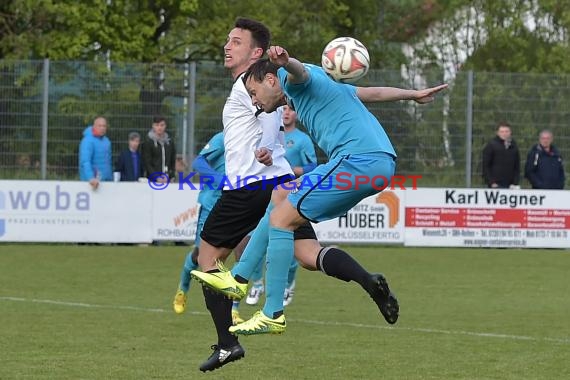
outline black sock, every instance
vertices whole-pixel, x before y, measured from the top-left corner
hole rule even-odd
[[[316,266],[319,270],[329,276],[334,277],[347,282],[354,281],[360,284],[365,289],[367,289],[369,274],[362,266],[347,253],[341,249],[329,247],[326,247],[321,249],[317,257]]]
[[[232,325],[232,318],[231,314],[232,306],[232,300],[219,293],[215,292],[207,287],[202,286],[205,302],[210,313],[216,329],[218,337],[218,345],[222,348],[229,348],[239,343],[237,337],[228,331],[229,327]]]
[[[240,275],[236,275],[235,278],[236,281],[241,284],[247,284],[249,281],[241,276]]]

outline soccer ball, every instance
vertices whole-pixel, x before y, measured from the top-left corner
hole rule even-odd
[[[351,37],[340,37],[333,40],[327,44],[322,54],[322,59],[321,64],[326,73],[335,81],[343,83],[353,83],[360,79],[368,72],[370,61],[368,52],[365,46],[359,41]]]

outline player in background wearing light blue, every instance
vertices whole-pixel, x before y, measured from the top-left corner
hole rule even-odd
[[[211,138],[195,159],[191,169],[202,177],[207,176],[208,180],[204,179],[204,185],[198,196],[197,202],[200,206],[196,230],[194,246],[193,250],[187,253],[180,275],[180,280],[178,288],[173,301],[173,308],[176,314],[181,314],[186,310],[187,292],[189,291],[191,280],[190,272],[198,267],[197,260],[201,239],[200,234],[207,218],[210,212],[220,197],[222,190],[218,189],[223,180],[225,173],[225,153],[223,132],[219,132]],[[239,301],[234,301],[232,309],[232,319],[235,324],[243,322],[239,314]],[[249,235],[233,250],[237,261],[244,250],[249,239]]]
[[[286,151],[285,156],[291,166],[296,177],[298,177],[313,170],[317,165],[317,160],[314,146],[312,141],[308,135],[300,130],[296,128],[297,119],[297,115],[295,111],[286,105],[283,108],[282,119],[285,136],[285,147]],[[263,261],[260,261],[252,275],[250,280],[252,283],[245,302],[250,305],[256,305],[264,292],[263,273]],[[294,257],[289,268],[287,286],[284,293],[283,302],[283,306],[288,306],[292,301],[294,293],[296,273],[298,268],[298,262]]]
[[[179,286],[174,299],[173,304],[174,311],[179,315],[185,311],[187,296],[191,279],[190,272],[198,267],[197,258],[199,253],[200,239],[200,235],[203,226],[210,212],[221,195],[221,190],[217,189],[218,185],[222,182],[225,170],[223,131],[213,136],[200,152],[192,164],[192,170],[196,172],[201,176],[208,176],[213,178],[212,190],[209,186],[205,186],[200,190],[197,201],[200,206],[196,230],[194,249],[187,254],[180,276]]]
[[[302,63],[291,57],[281,46],[271,46],[268,52],[269,60],[255,62],[246,73],[246,87],[255,105],[269,113],[286,103],[293,107],[311,136],[329,157],[329,161],[302,177],[312,184],[318,184],[329,178],[333,187],[304,186],[293,189],[282,186],[272,194],[272,206],[260,222],[239,262],[231,271],[213,274],[192,271],[192,276],[211,288],[238,300],[244,296],[252,272],[267,250],[266,265],[266,304],[249,320],[229,328],[230,332],[240,334],[282,333],[286,326],[281,297],[287,284],[288,265],[294,253],[292,232],[300,223],[325,221],[344,214],[361,200],[378,192],[389,184],[383,181],[354,185],[348,190],[343,184],[338,188],[337,174],[350,173],[353,179],[357,176],[391,178],[394,173],[396,155],[392,144],[378,120],[370,113],[363,103],[405,100],[413,100],[421,104],[433,101],[435,94],[446,88],[446,84],[422,90],[408,90],[386,87],[357,87],[332,81],[321,67]],[[356,281],[374,300],[386,321],[391,324],[397,321],[399,314],[398,302],[383,275],[369,273],[344,250],[327,247],[312,253],[316,268],[328,275],[346,281]]]

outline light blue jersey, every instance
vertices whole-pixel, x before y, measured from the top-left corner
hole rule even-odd
[[[203,156],[208,162],[212,169],[223,175],[225,173],[224,144],[223,131],[213,136],[200,152],[199,155]],[[198,202],[202,208],[210,212],[221,195],[221,190],[211,190],[208,186],[204,186],[203,190],[201,190],[198,196]]]
[[[203,157],[206,161],[203,171],[209,171],[209,173],[199,173],[202,175],[213,175],[212,170],[213,170],[221,175],[225,174],[224,144],[223,131],[212,137],[202,150],[197,155]],[[207,186],[203,187],[198,196],[198,202],[200,206],[196,229],[196,232],[194,244],[197,249],[201,244],[201,233],[204,225],[212,209],[221,195],[221,190],[217,190],[217,184],[214,184],[212,190]],[[193,251],[189,251],[186,257],[180,276],[179,289],[184,293],[188,292],[190,285],[190,271],[197,269],[198,265],[193,259]],[[193,163],[193,167],[197,166],[197,160]]]
[[[309,133],[330,159],[343,155],[364,153],[383,152],[396,156],[395,151],[387,135],[376,117],[370,113],[363,103],[357,98],[355,86],[335,82],[328,77],[321,67],[310,64],[304,64],[309,73],[309,79],[303,84],[288,84],[287,79],[287,71],[283,68],[278,69],[278,76],[284,93],[292,102],[291,106],[297,113],[299,119],[307,129]]]
[[[319,222],[343,215],[361,200],[376,193],[389,182],[394,172],[396,153],[387,135],[376,117],[370,113],[357,96],[355,86],[335,82],[328,77],[322,68],[309,64],[304,64],[309,76],[305,83],[291,84],[287,82],[287,71],[283,68],[278,69],[278,76],[283,90],[290,104],[311,136],[329,157],[329,161],[301,177],[301,184],[306,183],[288,194],[288,199],[304,218],[313,222]],[[354,182],[356,177],[369,179],[369,183],[357,187]],[[351,186],[343,186],[344,176],[351,177]],[[372,184],[372,176],[377,178]],[[325,183],[331,186],[320,186]]]
[[[284,184],[282,188],[289,190],[287,199],[300,216],[312,222],[321,222],[344,214],[366,197],[379,193],[387,186],[394,173],[396,156],[393,146],[379,122],[356,96],[356,87],[331,81],[320,67],[304,64],[309,75],[305,83],[291,84],[287,82],[288,73],[282,67],[277,72],[283,92],[288,99],[289,106],[295,110],[299,119],[306,127],[310,135],[329,157],[329,161],[304,174],[291,184]],[[271,225],[270,219],[282,217],[285,226],[298,219],[288,210],[285,214],[273,213],[269,207],[264,217],[260,222],[238,263],[231,271],[232,276],[249,279],[255,264],[266,254],[266,302],[259,316],[283,320],[284,296],[289,278],[286,270],[294,256],[294,232],[286,228]],[[332,276],[336,276],[325,271],[323,256],[328,251],[320,251],[318,260],[321,270]],[[351,263],[352,269],[347,269],[346,273],[358,272]],[[362,268],[361,273],[364,277],[370,274]],[[358,277],[350,274],[352,280]],[[348,281],[341,276],[336,277]]]
[[[312,163],[317,163],[317,160],[314,146],[309,136],[296,128],[289,132],[285,131],[285,147],[286,151],[285,156],[291,167],[303,167]]]

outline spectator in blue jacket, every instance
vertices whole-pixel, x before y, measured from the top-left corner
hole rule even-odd
[[[141,155],[139,151],[139,147],[141,138],[139,132],[130,132],[128,136],[128,148],[122,151],[118,159],[115,169],[115,171],[120,173],[120,181],[137,181],[139,177],[142,177],[143,169]]]
[[[112,181],[112,160],[111,141],[106,137],[107,127],[107,120],[102,117],[96,117],[92,125],[86,128],[83,133],[83,137],[80,143],[79,152],[79,168],[80,180],[89,182],[93,190],[97,189],[101,181]]]
[[[531,184],[533,189],[563,189],[565,182],[565,175],[562,158],[557,148],[552,144],[553,140],[553,135],[551,131],[547,130],[542,130],[539,135],[539,143],[534,145],[528,153],[525,168],[525,176]]]

